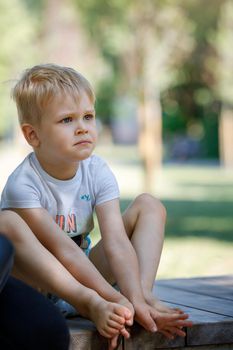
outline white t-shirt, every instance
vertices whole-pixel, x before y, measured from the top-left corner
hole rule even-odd
[[[44,171],[37,160],[35,153],[30,153],[9,177],[2,194],[1,201],[1,209],[14,208],[45,208],[62,229],[71,237],[88,233],[94,228],[93,213],[95,206],[114,199],[119,198],[119,189],[115,177],[104,160],[98,156],[94,155],[80,162],[77,173],[72,179],[63,181],[53,178]]]

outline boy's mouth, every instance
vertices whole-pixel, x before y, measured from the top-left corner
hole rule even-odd
[[[88,140],[81,140],[77,142],[74,144],[74,146],[79,145],[91,144],[92,142]]]

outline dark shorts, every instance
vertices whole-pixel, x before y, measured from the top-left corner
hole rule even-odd
[[[89,232],[88,234],[79,235],[74,237],[71,237],[74,242],[82,249],[88,257],[91,250],[91,240]]]

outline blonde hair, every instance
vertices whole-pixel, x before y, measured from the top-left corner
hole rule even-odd
[[[42,65],[37,65],[29,69],[25,70],[22,76],[12,90],[12,96],[16,104],[18,112],[18,116],[20,124],[25,122],[34,123],[39,123],[48,102],[60,93],[71,93],[74,97],[79,99],[81,94],[85,92],[93,103],[95,102],[95,94],[90,84],[87,79],[74,69],[53,64],[40,64]]]

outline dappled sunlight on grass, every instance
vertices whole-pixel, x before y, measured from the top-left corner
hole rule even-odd
[[[221,232],[221,230],[232,232],[233,224],[233,218],[228,218],[226,221],[226,218],[214,217],[216,218],[210,217],[198,217],[198,221],[195,216],[191,217],[187,217],[182,218],[182,223],[179,225],[181,226],[183,231],[192,232],[202,231],[209,232],[207,231],[214,232]]]
[[[233,262],[232,245],[230,245],[226,242],[221,242],[204,238],[182,237],[184,238],[173,238],[165,239],[165,243],[158,272],[158,278],[184,277],[228,274],[232,274],[233,270]]]

